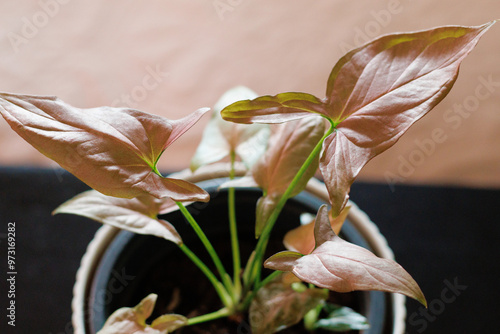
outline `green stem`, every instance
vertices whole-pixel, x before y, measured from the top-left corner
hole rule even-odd
[[[231,312],[226,308],[223,308],[219,310],[211,313],[210,313],[188,319],[187,326],[192,325],[217,319],[220,318],[228,316]]]
[[[241,265],[239,243],[237,225],[236,216],[235,193],[235,188],[231,187],[228,191],[228,209],[229,223],[231,239],[233,258],[233,277],[234,290],[235,297],[238,301],[241,293],[241,281],[240,277],[241,269]],[[235,175],[235,170],[234,166],[235,158],[235,153],[231,151],[231,161],[230,180],[234,179]]]
[[[180,244],[179,247],[188,257],[205,275],[213,285],[221,300],[226,307],[230,308],[234,305],[231,297],[226,290],[222,284],[205,264],[184,244]]]
[[[197,235],[202,242],[212,259],[217,269],[227,291],[232,295],[233,293],[233,286],[229,276],[228,276],[224,267],[220,259],[212,245],[207,237],[198,224],[194,218],[186,208],[181,202],[176,202],[180,210],[191,226],[194,230]]]
[[[251,271],[256,273],[250,279],[249,284],[256,282],[260,279],[262,265],[264,253],[272,230],[286,202],[309,167],[319,154],[322,148],[323,142],[336,128],[330,119],[330,128],[318,142],[295,176],[278,203],[269,218],[261,234],[255,250],[255,257],[251,266],[250,265]]]

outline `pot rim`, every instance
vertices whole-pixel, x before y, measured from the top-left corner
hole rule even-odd
[[[94,237],[90,242],[81,260],[73,289],[72,310],[72,321],[74,334],[86,334],[85,307],[91,286],[93,277],[100,261],[110,243],[121,230],[118,228],[103,224],[97,231]],[[378,228],[370,219],[356,204],[349,200],[350,209],[348,218],[351,223],[366,240],[376,255],[380,257],[394,260],[394,255],[385,238],[380,232]],[[193,183],[216,178],[228,177],[230,165],[226,163],[220,163],[200,168],[197,172],[193,173],[188,169],[168,175],[172,178],[180,178]],[[393,334],[404,333],[406,316],[405,295],[390,293],[392,309],[392,318]],[[317,179],[313,178],[307,184],[306,191],[319,198],[328,202],[328,193],[324,184]],[[247,170],[241,164],[236,167],[236,176],[243,176]]]

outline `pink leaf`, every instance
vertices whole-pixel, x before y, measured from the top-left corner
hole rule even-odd
[[[249,317],[253,333],[266,334],[270,334],[293,325],[299,322],[303,319],[307,312],[314,308],[322,302],[328,297],[328,293],[322,289],[308,288],[299,282],[291,283],[287,281],[286,275],[281,275],[281,279],[277,279],[260,288],[249,309]],[[293,284],[299,284],[299,288],[295,288]]]
[[[408,129],[414,123],[422,117],[445,97],[455,82],[461,62],[473,49],[482,35],[490,28],[493,22],[477,27],[443,27],[415,33],[387,35],[350,52],[341,59],[334,68],[328,81],[327,94],[327,108],[329,117],[337,126],[335,132],[325,140],[320,167],[328,189],[334,215],[338,215],[347,202],[350,186],[362,168],[367,162],[393,145]]]
[[[495,22],[491,22],[478,27],[448,26],[417,32],[386,35],[347,53],[334,67],[328,79],[325,101],[306,93],[283,93],[276,96],[265,96],[249,101],[242,101],[229,106],[222,111],[223,118],[234,122],[245,123],[257,122],[276,123],[303,118],[310,114],[316,114],[328,118],[335,127],[335,131],[325,142],[320,162],[320,168],[329,192],[333,215],[337,216],[347,202],[351,184],[367,162],[393,145],[408,129],[414,123],[422,117],[443,99],[451,89],[457,77],[460,64],[473,49],[481,37]]]
[[[302,280],[320,287],[340,292],[347,292],[355,290],[377,290],[389,292],[400,293],[415,299],[426,305],[425,298],[417,283],[413,279],[401,266],[392,260],[379,258],[366,249],[343,240],[336,235],[331,228],[326,205],[322,205],[318,212],[315,227],[315,238],[316,246],[313,252],[308,255],[302,256],[298,253],[289,251],[276,254],[266,260],[265,267],[276,270],[290,271]]]
[[[151,325],[147,325],[146,321],[152,313],[158,296],[152,293],[145,298],[136,306],[132,308],[124,307],[117,310],[108,318],[103,327],[97,334],[120,334],[124,333],[145,334],[167,334],[172,332],[179,328],[187,325],[187,319],[183,316],[175,314],[167,314],[159,317],[154,320]]]
[[[20,136],[46,156],[54,160],[63,167],[93,188],[107,195],[129,198],[148,193],[159,198],[170,197],[178,201],[208,201],[208,195],[204,190],[186,181],[160,177],[156,172],[157,161],[167,147],[194,124],[208,109],[200,109],[180,120],[172,121],[162,117],[131,109],[105,107],[86,109],[75,108],[54,97],[45,97],[0,93],[0,112],[9,124]]]
[[[287,232],[285,235],[283,242],[286,248],[289,250],[298,252],[302,254],[308,254],[312,252],[315,248],[315,244],[314,231],[315,221],[313,220],[312,222],[299,226]],[[329,211],[328,216],[330,223],[333,230],[336,234],[340,233],[341,228],[350,210],[350,206],[346,206],[338,217],[333,218],[331,211]]]
[[[157,219],[157,214],[162,213],[171,212],[178,208],[174,201],[170,199],[166,199],[160,200],[148,195],[139,196],[132,199],[127,199],[107,196],[94,190],[90,190],[82,193],[64,203],[55,210],[54,214],[66,213],[80,215],[97,221],[101,223],[113,226],[135,233],[157,236],[173,242],[180,245],[183,241],[172,224],[164,220]]]
[[[309,117],[304,119],[282,125],[276,126],[269,143],[269,148],[261,158],[253,167],[251,171],[253,176],[258,186],[263,190],[264,195],[258,202],[257,210],[256,235],[259,236],[269,217],[299,170],[323,135],[325,130],[323,118]],[[304,175],[296,185],[290,197],[294,196],[301,192],[306,186],[309,179],[313,176],[318,167],[318,161],[316,158]]]
[[[267,147],[270,130],[268,125],[262,124],[245,125],[228,122],[223,120],[220,114],[221,110],[226,106],[231,103],[248,98],[252,98],[257,96],[254,92],[245,87],[239,86],[227,91],[214,106],[213,114],[203,133],[202,139],[191,162],[191,170],[195,170],[202,166],[213,163],[228,157],[234,154],[243,161],[249,169],[254,163],[263,153]]]
[[[272,213],[282,197],[281,194],[273,194],[269,195],[265,195],[259,198],[256,205],[256,212],[255,233],[256,237],[259,237],[261,233]]]
[[[309,117],[308,118],[278,126],[275,128],[269,143],[269,148],[261,159],[256,163],[252,169],[252,174],[260,188],[262,188],[266,194],[283,194],[307,158],[323,135],[325,130],[323,118]],[[312,164],[308,171],[294,191],[292,195],[293,196],[301,192],[305,187],[309,179],[313,176],[317,169],[318,162]]]

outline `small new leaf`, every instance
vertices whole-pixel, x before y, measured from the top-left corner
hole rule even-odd
[[[171,120],[132,109],[104,107],[85,109],[74,108],[55,97],[34,96],[0,93],[0,112],[14,131],[43,154],[50,158],[94,189],[107,195],[125,198],[131,198],[141,195],[150,194],[158,198],[170,197],[178,201],[209,201],[209,196],[205,191],[191,183],[181,180],[161,177],[156,166],[158,160],[167,147],[186,131],[193,126],[208,109],[200,109],[180,120]]]
[[[286,248],[291,251],[295,251],[304,254],[308,254],[312,252],[315,248],[315,244],[314,231],[315,222],[314,220],[306,224],[301,225],[287,232],[284,237],[283,243]],[[350,210],[350,206],[346,206],[338,217],[334,218],[332,216],[331,211],[329,211],[328,215],[331,226],[335,234],[339,234],[342,226]]]
[[[240,86],[227,91],[219,100],[214,107],[212,117],[205,129],[200,143],[191,162],[191,170],[195,172],[199,167],[219,161],[233,154],[240,158],[243,163],[249,168],[253,165],[258,158],[263,154],[266,148],[270,133],[269,126],[264,124],[246,125],[237,124],[229,122],[223,120],[220,114],[221,110],[226,106],[236,101],[257,97],[256,93],[245,87]]]
[[[181,327],[187,325],[187,318],[181,315],[173,314],[164,315],[154,320],[150,326],[146,324],[146,320],[151,314],[156,303],[157,295],[151,294],[145,298],[136,306],[133,308],[124,307],[117,310],[109,317],[103,327],[97,334],[121,334],[125,333],[144,334],[168,334]]]
[[[312,253],[302,256],[298,253],[288,251],[275,254],[265,261],[265,267],[275,270],[290,271],[303,281],[338,292],[349,292],[355,290],[378,290],[388,292],[400,293],[417,300],[426,306],[425,298],[417,283],[401,266],[392,260],[380,258],[366,249],[343,240],[334,233],[330,225],[327,206],[323,205],[318,212],[315,227],[315,237],[316,247]]]
[[[260,288],[249,309],[249,315],[252,332],[262,334],[270,334],[291,326],[301,321],[307,312],[326,300],[328,294],[324,289],[308,288],[300,283],[288,281],[283,275],[277,279]],[[303,288],[300,289],[294,288],[294,284],[301,284]]]
[[[58,214],[63,213],[80,215],[97,221],[101,223],[111,225],[130,232],[160,237],[178,244],[183,242],[173,225],[164,220],[157,219],[157,215],[177,210],[178,208],[174,201],[170,199],[166,199],[160,200],[148,195],[144,195],[131,199],[127,199],[107,196],[94,190],[89,190],[78,195],[72,199],[64,203],[55,210],[52,214]]]

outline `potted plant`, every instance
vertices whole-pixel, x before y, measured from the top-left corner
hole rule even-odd
[[[446,96],[455,82],[461,62],[472,50],[480,38],[495,22],[476,27],[448,26],[418,32],[386,35],[349,52],[335,65],[328,79],[325,99],[298,92],[258,97],[237,95],[239,101],[222,101],[221,113],[214,114],[191,166],[194,171],[225,158],[229,161],[228,179],[220,185],[227,191],[232,271],[229,271],[189,207],[211,200],[207,191],[192,182],[172,176],[164,177],[157,168],[158,161],[170,144],[195,124],[209,109],[204,107],[179,120],[172,120],[131,109],[106,107],[86,109],[75,108],[54,97],[47,97],[0,93],[0,112],[12,129],[33,146],[94,189],[79,195],[57,208],[54,213],[75,213],[135,233],[151,235],[168,240],[196,266],[209,282],[219,299],[219,309],[193,317],[177,314],[164,314],[147,323],[156,302],[156,294],[147,295],[137,306],[121,308],[110,316],[99,333],[167,333],[200,323],[222,318],[240,319],[247,312],[253,333],[273,333],[303,321],[306,330],[337,330],[341,319],[348,318],[354,328],[364,328],[364,319],[354,312],[328,303],[329,291],[375,290],[403,294],[426,305],[425,296],[410,275],[394,261],[378,257],[368,250],[343,240],[338,235],[348,211],[349,188],[361,169],[370,159],[391,147],[412,124],[422,117]],[[321,205],[311,225],[295,227],[285,238],[286,250],[267,257],[265,253],[273,230],[288,201],[303,191],[318,168],[324,181],[329,205]],[[241,261],[239,236],[235,216],[236,188],[251,185],[261,188],[261,195],[256,202],[255,223],[252,234],[258,241],[245,263]],[[207,260],[192,251],[172,224],[157,216],[174,211],[180,212],[209,255]],[[238,168],[243,168],[245,176],[235,180]],[[267,309],[256,322],[253,315]]]

